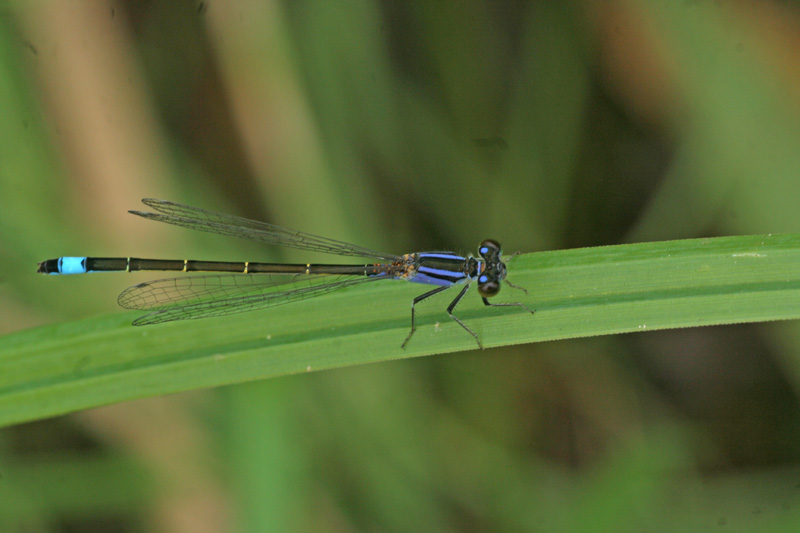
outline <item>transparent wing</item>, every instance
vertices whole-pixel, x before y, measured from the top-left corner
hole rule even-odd
[[[146,282],[128,288],[118,297],[118,304],[128,309],[151,310],[156,311],[135,320],[132,324],[139,326],[177,320],[214,317],[262,309],[315,297],[346,287],[376,280],[392,278],[324,275],[252,275],[226,274],[163,279]],[[280,286],[289,286],[285,290]]]
[[[141,201],[159,213],[136,211],[128,211],[141,217],[206,232],[258,241],[273,245],[284,246],[304,250],[340,255],[377,258],[393,261],[401,259],[399,256],[380,252],[341,241],[292,230],[266,223],[204,209],[161,200],[146,198]]]

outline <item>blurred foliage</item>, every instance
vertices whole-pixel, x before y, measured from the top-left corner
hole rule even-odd
[[[0,8],[0,234],[2,332],[10,332],[51,321],[115,312],[115,295],[136,276],[90,276],[54,282],[33,273],[36,261],[60,255],[79,255],[318,260],[164,228],[124,215],[142,197],[158,197],[230,212],[393,251],[471,248],[484,237],[498,238],[508,250],[536,250],[717,235],[799,232],[800,114],[800,9],[795,2],[611,0],[552,2],[267,2],[245,1],[125,2],[5,1]],[[112,406],[0,431],[0,529],[5,531],[580,530],[798,530],[800,426],[796,388],[800,374],[800,325],[791,322],[756,326],[719,327],[575,340],[377,364]]]

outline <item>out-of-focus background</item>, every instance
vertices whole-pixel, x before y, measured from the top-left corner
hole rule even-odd
[[[133,279],[125,274],[46,279],[35,274],[36,261],[62,255],[261,260],[309,258],[155,224],[125,214],[144,197],[162,198],[260,219],[393,252],[443,248],[469,252],[485,237],[501,240],[507,251],[529,251],[691,237],[800,231],[800,5],[789,1],[381,1],[4,1],[0,16],[0,333],[117,311],[116,296]],[[4,531],[576,531],[797,530],[800,525],[800,323],[792,322],[660,332],[546,343],[377,364],[133,402],[0,430],[0,528]]]

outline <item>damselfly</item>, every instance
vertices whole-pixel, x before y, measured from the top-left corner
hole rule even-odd
[[[477,334],[452,313],[473,282],[478,282],[478,291],[485,305],[494,307],[515,306],[534,312],[522,303],[491,303],[487,299],[499,293],[501,281],[527,292],[505,280],[507,271],[498,241],[485,239],[478,248],[479,257],[463,257],[448,251],[410,253],[402,255],[388,254],[340,241],[282,228],[271,224],[161,200],[143,198],[143,203],[157,212],[129,211],[141,217],[202,231],[310,251],[339,255],[377,258],[385,262],[360,265],[332,264],[290,264],[125,258],[62,257],[38,263],[37,272],[47,274],[73,274],[115,271],[168,271],[225,273],[162,279],[145,282],[126,289],[117,299],[123,308],[153,311],[135,320],[132,325],[147,325],[176,320],[205,318],[267,308],[310,298],[366,282],[387,279],[403,280],[437,287],[413,299],[411,309],[411,330],[402,345],[403,349],[416,331],[415,306],[422,301],[455,285],[463,286],[447,308],[448,315],[474,337],[479,347],[483,348]]]

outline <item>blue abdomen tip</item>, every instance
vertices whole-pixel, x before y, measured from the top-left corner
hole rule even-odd
[[[59,274],[79,274],[86,273],[86,257],[61,257],[59,260]]]

